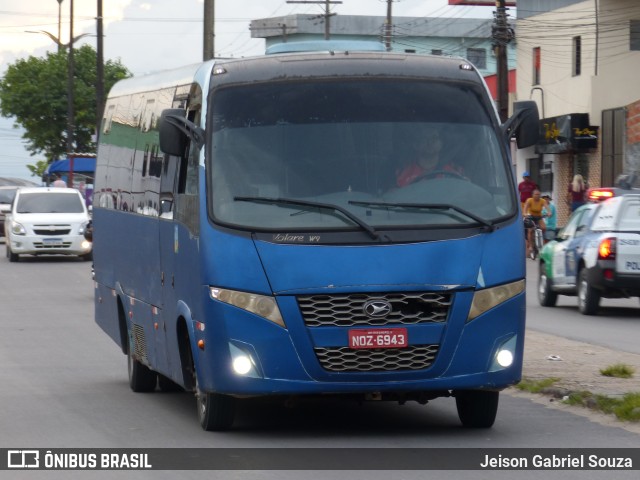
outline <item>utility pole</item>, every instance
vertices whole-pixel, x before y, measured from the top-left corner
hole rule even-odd
[[[504,122],[508,117],[508,93],[509,89],[508,80],[508,71],[507,46],[513,38],[513,32],[508,23],[506,11],[505,0],[496,0],[496,12],[494,12],[494,22],[492,29],[493,46],[496,54],[497,62],[497,97],[498,110],[501,121]]]
[[[214,46],[215,32],[215,0],[204,0],[204,7],[203,50],[203,62],[214,58],[215,54]]]
[[[322,16],[324,17],[325,21],[325,30],[324,39],[329,41],[330,37],[330,17],[337,15],[330,12],[330,8],[332,4],[342,4],[342,1],[326,0],[287,0],[288,4],[325,4],[325,12]]]
[[[103,36],[103,0],[97,0],[97,54],[96,77],[96,144],[98,141],[101,127],[104,105],[104,92],[105,88],[104,81],[104,69]]]
[[[386,51],[391,51],[392,24],[392,6],[393,0],[387,0],[387,15],[385,25],[385,41]]]

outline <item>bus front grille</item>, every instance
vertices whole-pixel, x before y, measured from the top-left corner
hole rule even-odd
[[[320,295],[298,296],[297,301],[305,323],[306,327],[336,326],[340,327],[361,326],[383,326],[394,324],[446,323],[452,300],[452,293],[430,292],[406,292],[404,293],[370,293],[339,295]],[[388,313],[383,316],[370,316],[365,308],[373,302],[380,302],[385,303],[390,307]]]
[[[425,369],[431,366],[438,352],[439,345],[413,345],[406,348],[392,349],[352,349],[345,347],[314,348],[316,355],[323,369],[334,372],[375,372]]]

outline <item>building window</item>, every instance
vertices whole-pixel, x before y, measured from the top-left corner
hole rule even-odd
[[[640,20],[630,20],[630,51],[640,51]]]
[[[479,69],[486,69],[486,49],[476,48],[467,48],[467,58],[473,65]]]
[[[440,49],[432,49],[431,52],[432,55],[443,55],[443,51]]]
[[[532,84],[535,85],[539,85],[540,83],[541,53],[540,47],[535,47],[532,54],[533,62],[532,69],[533,73]]]
[[[573,38],[573,70],[572,75],[577,76],[581,75],[581,50],[582,52],[581,37],[577,36]]]

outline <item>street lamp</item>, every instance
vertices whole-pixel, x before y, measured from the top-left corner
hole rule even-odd
[[[37,31],[24,31],[27,33],[32,33],[43,34],[49,37],[58,47],[58,52],[60,53],[62,49],[65,49],[70,46],[70,42],[64,44],[60,39],[60,37],[57,37],[49,32],[42,30]],[[92,36],[95,34],[84,33],[73,38],[73,43],[84,37],[88,36]]]

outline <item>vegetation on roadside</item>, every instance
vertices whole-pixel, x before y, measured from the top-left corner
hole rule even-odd
[[[635,372],[635,368],[625,364],[619,363],[610,366],[599,371],[604,376],[620,378],[631,378]]]
[[[603,395],[597,395],[587,391],[581,391],[579,392],[574,392],[568,395],[564,402],[570,405],[582,406],[608,414],[614,414],[619,420],[628,421],[640,422],[640,392],[626,394],[620,398]]]
[[[525,391],[532,393],[542,393],[546,389],[552,386],[561,379],[552,377],[539,380],[534,380],[523,378],[520,383],[515,386],[520,390]]]
[[[628,393],[622,396],[610,396],[597,394],[587,391],[568,392],[555,387],[556,383],[560,382],[560,378],[553,377],[537,380],[523,378],[516,388],[522,391],[533,393],[551,394],[557,398],[562,398],[562,402],[569,405],[585,407],[595,411],[615,415],[620,421],[640,422],[640,392]],[[625,365],[618,364],[601,371],[602,375],[615,376],[620,376],[620,373],[631,371],[632,376],[634,369]]]

